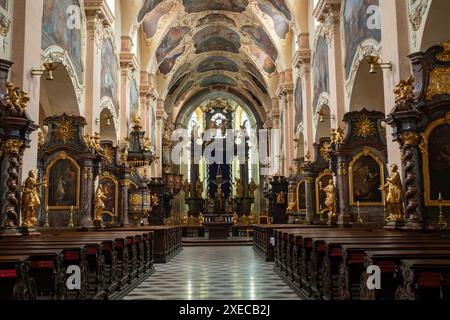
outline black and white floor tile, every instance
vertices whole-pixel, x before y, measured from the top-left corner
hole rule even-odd
[[[157,264],[155,273],[123,299],[128,300],[270,300],[295,300],[300,299],[280,278],[274,271],[272,263],[267,263],[255,253],[251,247],[185,247],[182,252],[167,264]]]

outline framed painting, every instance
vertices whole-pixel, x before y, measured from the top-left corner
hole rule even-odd
[[[450,111],[445,117],[436,120],[430,124],[422,135],[422,140],[420,145],[420,149],[422,154],[424,189],[425,206],[450,206],[450,190],[448,187],[450,183]],[[438,200],[441,195],[442,201]]]
[[[320,182],[323,186],[327,186],[329,184],[330,178],[332,181],[333,177],[332,172],[330,169],[325,169],[316,179],[315,183],[316,199],[316,213],[319,213],[324,212],[327,210],[325,204],[326,196],[325,192],[320,191]]]
[[[48,183],[46,189],[46,196],[45,203],[49,210],[70,210],[72,207],[76,210],[80,209],[80,184],[81,172],[80,167],[76,161],[63,152],[50,162],[46,169],[46,178]]]
[[[385,183],[384,171],[384,166],[380,159],[368,149],[365,150],[354,156],[349,165],[349,181],[350,203],[351,206],[356,206],[358,203],[362,206],[383,206],[384,194],[379,188]]]
[[[296,196],[297,202],[296,200],[297,206],[297,212],[302,212],[306,211],[306,189],[305,191],[306,184],[306,180],[302,180],[298,182],[296,190]]]

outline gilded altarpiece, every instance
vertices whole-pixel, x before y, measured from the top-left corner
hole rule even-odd
[[[439,45],[430,48],[426,51],[410,55],[413,73],[409,79],[400,82],[395,89],[396,99],[393,113],[389,116],[387,121],[393,128],[393,136],[398,141],[404,160],[402,171],[404,177],[405,201],[405,212],[406,228],[412,229],[431,228],[444,228],[449,217],[450,195],[449,187],[450,177],[450,61],[450,40]]]
[[[92,219],[92,203],[96,179],[101,175],[102,151],[99,136],[94,137],[84,136],[86,121],[83,117],[63,115],[50,117],[44,120],[43,124],[46,128],[47,135],[39,140],[38,165],[38,171],[40,176],[48,181],[47,186],[42,191],[43,206],[41,206],[40,223],[43,224],[47,216],[51,228],[67,228],[73,221],[74,227],[80,227],[89,228],[93,226]]]

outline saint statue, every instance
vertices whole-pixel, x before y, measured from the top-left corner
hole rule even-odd
[[[402,182],[398,171],[398,167],[395,163],[391,167],[391,172],[390,177],[386,179],[387,183],[379,189],[387,191],[386,200],[386,204],[389,215],[387,218],[387,222],[398,222],[404,220],[402,189],[403,191]]]
[[[184,184],[183,185],[183,190],[185,194],[185,198],[188,199],[190,196],[190,184],[188,180],[185,180]]]
[[[196,187],[196,192],[197,198],[202,198],[203,196],[203,183],[199,180],[197,180]]]
[[[199,225],[202,225],[205,221],[204,217],[202,212],[201,212],[198,217],[197,221]]]
[[[36,215],[41,203],[39,196],[39,192],[38,188],[43,185],[43,186],[47,186],[45,180],[41,183],[38,182],[35,170],[30,170],[28,176],[22,187],[21,209],[22,213],[22,226],[26,228],[32,228],[36,226],[37,220]]]
[[[255,196],[255,192],[258,188],[258,186],[253,179],[252,179],[249,185],[249,196],[250,198],[254,198]]]
[[[237,178],[236,179],[236,194],[237,198],[244,198],[245,194],[244,186],[241,179]]]
[[[325,206],[327,207],[328,213],[330,217],[332,217],[336,216],[337,209],[337,205],[336,188],[334,184],[333,179],[330,179],[328,186],[324,187],[323,189],[321,181],[319,184],[320,191],[324,191],[326,194]]]
[[[235,212],[234,211],[233,218],[233,225],[237,225],[239,221],[239,215]]]
[[[106,194],[103,192],[103,188],[102,185],[99,185],[96,192],[95,196],[94,205],[95,203],[94,214],[94,221],[97,222],[102,222],[102,215],[104,211],[105,207],[105,203],[104,202],[107,198]]]

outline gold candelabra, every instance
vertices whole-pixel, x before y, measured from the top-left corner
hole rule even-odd
[[[443,194],[439,193],[439,199],[438,197],[439,205],[439,224],[441,228],[442,229],[446,229],[448,226],[448,224],[445,218],[443,211],[443,206],[442,204],[443,200],[442,195]]]
[[[364,223],[362,217],[361,218],[360,205],[360,201],[358,201],[357,204],[357,224],[362,224]]]
[[[72,206],[70,211],[70,215],[69,220],[68,228],[74,228],[73,212],[73,206]]]

